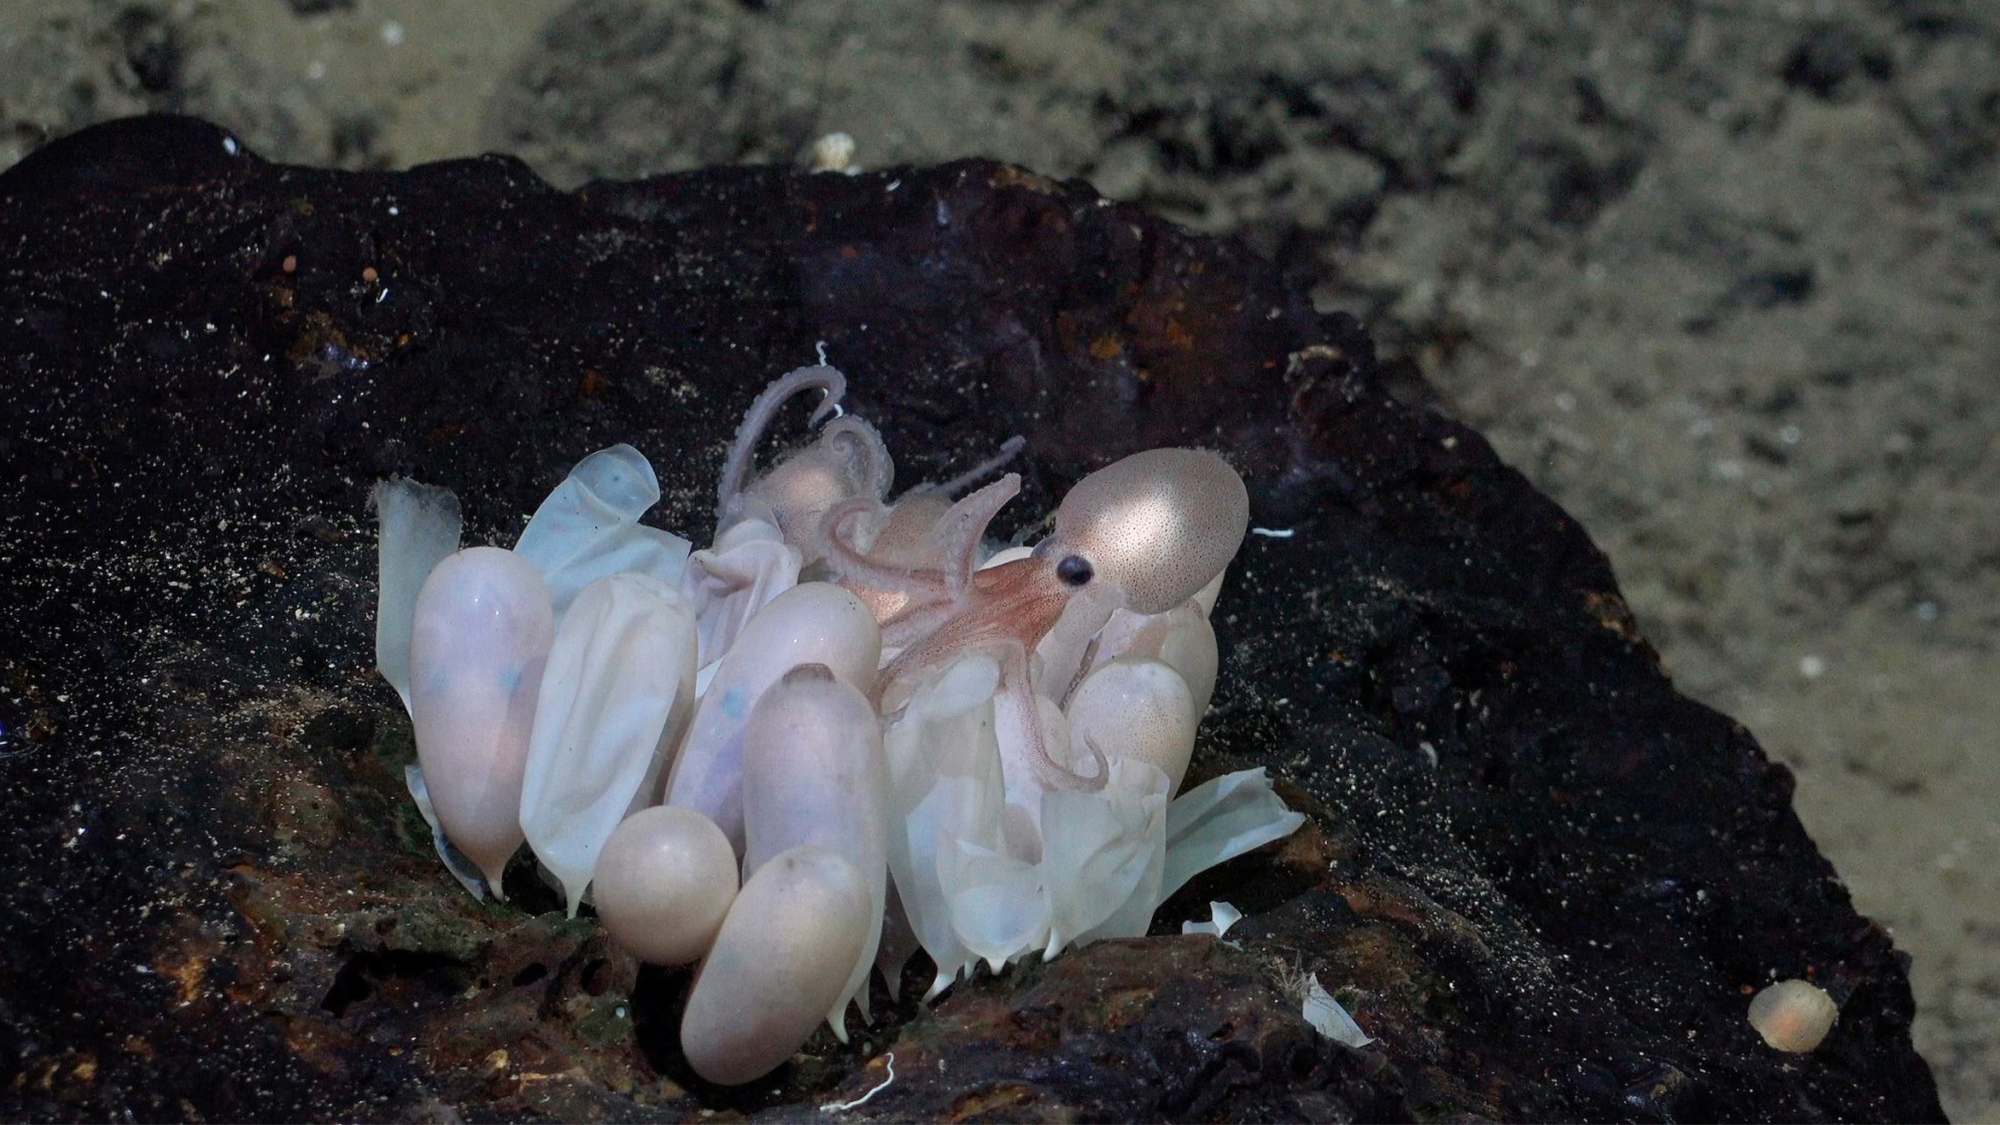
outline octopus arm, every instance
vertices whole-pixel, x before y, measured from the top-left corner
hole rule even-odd
[[[732,441],[718,487],[718,519],[727,520],[736,499],[740,496],[755,459],[756,448],[784,403],[805,390],[819,389],[825,394],[808,421],[813,426],[837,409],[846,389],[845,376],[830,366],[816,365],[798,368],[768,385],[750,405]]]
[[[950,591],[945,574],[934,568],[913,566],[879,558],[859,547],[847,534],[846,529],[856,517],[869,512],[879,512],[881,507],[878,501],[865,497],[857,497],[834,506],[825,514],[821,534],[829,564],[846,584],[910,594],[919,601],[949,600]]]
[[[1020,474],[1008,473],[1000,479],[964,497],[944,513],[930,533],[948,596],[955,603],[962,603],[978,564],[978,554],[988,527],[1001,508],[1019,493],[1021,486]]]
[[[884,648],[905,648],[918,643],[935,632],[959,612],[957,607],[947,602],[916,602],[912,601],[882,623]]]
[[[1044,790],[1094,793],[1104,790],[1109,776],[1107,759],[1094,742],[1086,740],[1085,744],[1093,762],[1093,772],[1087,776],[1076,773],[1050,755],[1040,706],[1029,676],[1028,650],[1020,641],[1008,640],[999,645],[1002,680],[995,701],[997,719],[1010,722],[1020,736],[1016,751],[1019,763],[1027,769]]]
[[[880,433],[871,423],[857,416],[849,415],[830,422],[822,432],[824,441],[832,451],[848,458],[851,464],[860,466],[853,477],[863,492],[878,499],[886,496],[894,481],[894,462]]]
[[[954,495],[1008,464],[1016,457],[1025,446],[1025,439],[1018,434],[1004,441],[997,453],[967,470],[943,482],[921,486],[912,490],[912,495],[934,493],[946,496]]]

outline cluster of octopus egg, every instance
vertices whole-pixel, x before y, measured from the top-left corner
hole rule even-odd
[[[404,480],[376,488],[381,526],[377,664],[411,713],[419,758],[408,779],[447,866],[474,895],[499,891],[501,870],[525,840],[574,913],[587,896],[612,937],[647,962],[701,965],[680,1026],[683,1051],[696,1072],[717,1083],[746,1083],[783,1063],[824,1018],[844,1041],[847,1005],[867,1006],[869,972],[879,965],[893,983],[919,947],[937,964],[932,997],[965,972],[1108,937],[1143,936],[1158,905],[1198,871],[1293,832],[1300,824],[1256,769],[1220,777],[1175,798],[1215,681],[1218,651],[1207,613],[1248,525],[1244,484],[1219,456],[1185,448],[1140,452],[1087,476],[1064,498],[1042,543],[986,554],[986,525],[1021,486],[1013,473],[953,501],[953,494],[1002,466],[1020,443],[953,483],[916,487],[889,504],[893,465],[874,427],[839,410],[844,379],[823,365],[780,378],[752,404],[723,467],[715,542],[705,551],[638,520],[660,497],[652,467],[629,445],[586,457],[539,508],[512,549],[460,546],[459,506],[449,492]],[[817,438],[760,475],[754,450],[784,402],[818,389]]]

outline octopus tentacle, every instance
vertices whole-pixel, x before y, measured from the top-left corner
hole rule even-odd
[[[1043,789],[1082,792],[1097,792],[1104,789],[1108,781],[1108,761],[1092,741],[1086,738],[1085,743],[1093,758],[1095,769],[1090,777],[1078,774],[1053,758],[1048,752],[1039,705],[1029,677],[1028,650],[1017,642],[1008,641],[1001,646],[1001,687],[995,698],[996,709],[1004,706],[1014,713],[1015,721],[1024,737],[1023,758]]]
[[[934,492],[946,496],[952,496],[968,487],[975,482],[1005,466],[1015,458],[1025,446],[1025,438],[1017,434],[1004,441],[997,453],[967,470],[943,482],[917,486],[912,493]]]
[[[1089,671],[1093,668],[1100,645],[1101,637],[1093,636],[1087,643],[1084,649],[1078,666],[1058,699],[1058,706],[1066,710]]]
[[[1010,473],[1000,479],[964,497],[943,514],[929,534],[939,548],[940,569],[950,598],[956,603],[964,601],[964,595],[978,564],[978,551],[988,526],[1001,508],[1020,492],[1021,484],[1020,474]]]
[[[879,673],[871,699],[879,708],[891,686],[966,652],[983,650],[997,653],[1001,662],[1001,689],[996,697],[995,708],[1008,708],[1024,737],[1022,760],[1042,788],[1087,792],[1101,791],[1108,781],[1108,765],[1095,747],[1089,747],[1098,766],[1093,776],[1078,775],[1048,754],[1039,705],[1035,697],[1029,654],[1059,618],[1068,599],[1065,589],[1050,590],[1037,560],[1026,559],[978,573],[981,598],[976,611],[941,607],[946,614],[934,630],[906,648]]]
[[[893,482],[894,472],[893,461],[879,431],[870,423],[856,415],[845,415],[827,424],[821,434],[831,447],[856,460],[863,466],[857,477],[863,493],[879,500],[886,496]]]
[[[1061,612],[1060,600],[1034,589],[1033,575],[1009,565],[980,572],[981,593],[985,595],[974,610],[953,604],[941,598],[916,611],[916,616],[935,618],[936,627],[916,637],[878,674],[872,699],[879,704],[888,688],[896,681],[921,674],[962,653],[1013,641],[1030,650]]]
[[[718,487],[718,517],[725,518],[742,491],[745,481],[754,463],[756,448],[784,402],[804,390],[820,388],[825,396],[809,418],[808,425],[816,425],[827,415],[837,409],[846,389],[845,377],[831,366],[817,365],[798,368],[770,384],[753,401],[735,435],[725,461]]]
[[[857,548],[843,533],[843,527],[853,516],[882,509],[879,501],[865,496],[841,502],[828,510],[821,523],[820,532],[830,566],[846,582],[883,590],[905,592],[921,600],[947,599],[950,595],[943,576],[933,569],[882,561]]]

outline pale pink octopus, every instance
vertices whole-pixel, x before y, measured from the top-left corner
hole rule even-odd
[[[880,506],[894,481],[894,464],[878,430],[864,419],[840,411],[847,383],[838,369],[821,365],[796,369],[767,386],[751,404],[734,438],[718,486],[717,537],[732,524],[747,519],[763,519],[775,525],[788,541],[801,550],[808,565],[825,557],[820,532],[824,515],[839,502],[870,499]],[[1006,441],[997,455],[948,482],[919,485],[900,497],[877,538],[886,542],[909,538],[913,544],[950,505],[949,497],[1005,464],[1020,451],[1024,441],[1019,436]],[[756,448],[786,400],[814,388],[824,393],[807,422],[815,427],[830,414],[837,415],[821,429],[816,441],[785,456],[773,468],[751,480]]]
[[[1021,488],[1014,472],[948,505],[949,493],[1004,463],[1021,445],[1013,438],[999,456],[944,485],[919,487],[885,506],[893,468],[877,431],[859,418],[843,416],[828,424],[817,441],[787,458],[748,487],[743,486],[759,436],[785,398],[811,387],[827,392],[812,420],[835,410],[846,383],[832,367],[803,368],[772,384],[750,409],[723,473],[720,516],[726,522],[752,510],[769,515],[789,540],[825,565],[877,615],[885,649],[902,649],[883,669],[871,693],[878,708],[896,686],[974,650],[995,655],[1003,673],[996,703],[1022,735],[1022,763],[1046,789],[1101,790],[1108,776],[1103,754],[1090,746],[1095,769],[1087,776],[1073,771],[1048,753],[1030,658],[1074,602],[1082,612],[1065,630],[1091,636],[1120,605],[1137,614],[1161,614],[1185,603],[1218,575],[1237,551],[1248,528],[1248,493],[1238,473],[1218,454],[1197,449],[1161,448],[1133,454],[1085,477],[1068,493],[1056,512],[1053,531],[1026,557],[983,569],[979,565],[986,527]]]

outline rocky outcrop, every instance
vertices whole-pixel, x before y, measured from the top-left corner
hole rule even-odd
[[[1910,1045],[1906,973],[1885,932],[1860,916],[1790,810],[1790,781],[1739,725],[1675,693],[1585,533],[1466,430],[1385,379],[1355,323],[1322,313],[1248,252],[1011,167],[976,162],[848,176],[731,168],[558,192],[503,157],[363,175],[270,165],[205,123],[156,117],[101,126],[45,148],[0,177],[0,561],[0,774],[12,796],[0,836],[0,1042],[7,1116],[46,1118],[683,1118],[707,1108],[793,1119],[887,1085],[840,1116],[889,1118],[1346,1118],[1915,1119],[1941,1115],[1929,1073]],[[1022,432],[1028,440],[1016,531],[1090,467],[1151,444],[1224,449],[1249,480],[1255,527],[1215,615],[1225,663],[1190,780],[1261,763],[1311,823],[1289,841],[1206,874],[1161,909],[1153,938],[1103,944],[957,988],[928,1010],[876,988],[879,1020],[845,1048],[823,1034],[769,1081],[731,1092],[700,1084],[673,1047],[688,975],[639,969],[516,867],[507,905],[473,903],[438,865],[401,784],[410,727],[371,667],[374,551],[367,487],[394,472],[450,487],[466,500],[469,539],[509,542],[534,504],[582,453],[630,440],[663,467],[665,525],[705,534],[722,448],[754,389],[824,348],[915,481]],[[1744,1018],[1750,994],[1776,976],[1813,978],[1842,1006],[1832,1037],[1805,1057],[1770,1050]],[[1317,1035],[1299,1011],[1312,974],[1378,1042],[1356,1051]],[[1249,915],[1224,940],[1178,933],[1213,898]]]

